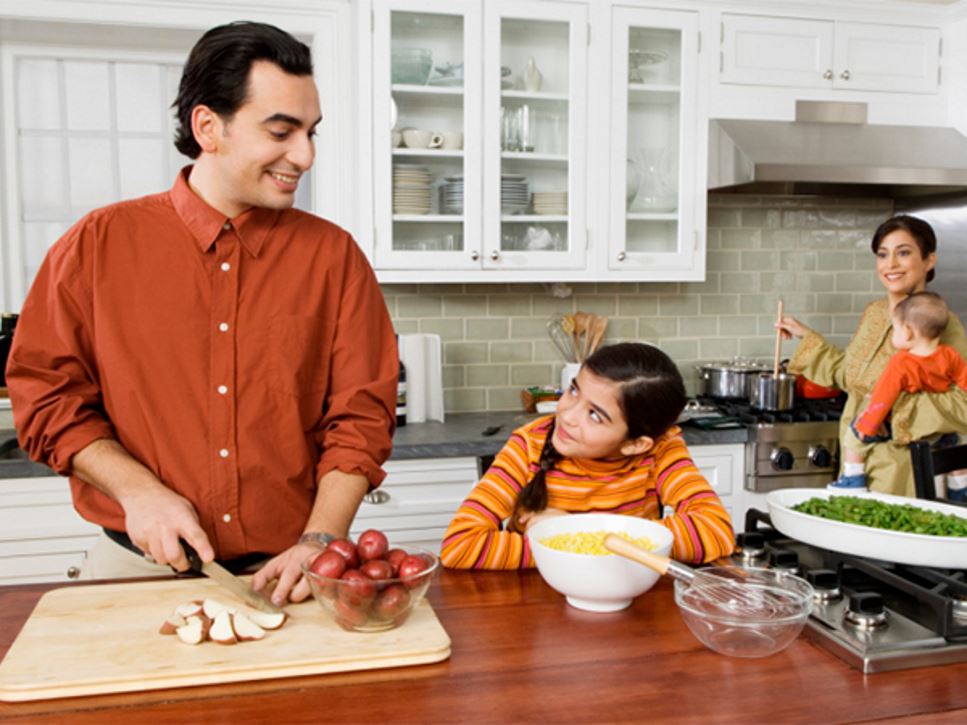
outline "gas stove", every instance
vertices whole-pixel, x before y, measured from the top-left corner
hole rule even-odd
[[[836,478],[839,468],[839,424],[845,399],[797,401],[790,411],[765,411],[754,408],[746,401],[709,398],[698,398],[699,403],[715,407],[724,415],[743,424],[749,431],[749,442],[746,453],[746,490],[763,493],[782,488],[822,488]]]
[[[788,538],[772,528],[768,514],[751,508],[746,515],[745,532],[736,535],[738,547],[733,559],[737,565],[787,569],[808,580],[816,590],[816,603],[804,631],[807,637],[864,673],[871,673],[961,662],[967,662],[967,570],[940,569],[891,563],[829,551]]]

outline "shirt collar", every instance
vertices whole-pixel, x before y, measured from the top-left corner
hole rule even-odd
[[[169,194],[173,207],[192,235],[202,252],[209,252],[227,223],[234,227],[244,249],[253,257],[258,257],[266,237],[278,220],[281,211],[255,207],[249,209],[232,219],[210,206],[191,189],[187,180],[192,167],[190,164],[180,171]]]

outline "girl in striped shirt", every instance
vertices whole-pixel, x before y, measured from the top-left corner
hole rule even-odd
[[[525,531],[542,518],[580,512],[606,512],[660,520],[674,535],[672,557],[690,563],[707,562],[732,553],[734,537],[730,519],[718,497],[694,465],[676,422],[687,400],[681,375],[671,359],[655,347],[631,342],[602,347],[586,360],[578,375],[564,393],[553,416],[541,417],[517,429],[457,512],[444,537],[441,553],[442,564],[450,568],[515,569],[534,566]]]

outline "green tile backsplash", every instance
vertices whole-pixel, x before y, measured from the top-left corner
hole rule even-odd
[[[582,310],[610,316],[605,343],[639,339],[656,344],[677,361],[691,395],[700,390],[695,365],[736,355],[769,359],[774,347],[773,324],[778,296],[782,296],[787,310],[840,345],[847,343],[864,306],[881,295],[869,242],[874,230],[893,210],[891,199],[847,199],[814,197],[709,195],[707,280],[699,283],[604,283],[568,284],[572,294],[564,299],[552,296],[549,284],[383,285],[383,292],[398,333],[439,333],[443,344],[445,411],[450,412],[519,409],[522,387],[557,383],[562,361],[546,336],[545,323],[551,315]],[[785,342],[782,355],[790,356],[796,343]]]

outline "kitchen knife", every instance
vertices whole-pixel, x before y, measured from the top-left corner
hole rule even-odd
[[[180,540],[188,559],[191,570],[206,575],[237,596],[254,608],[264,612],[281,613],[285,611],[272,603],[270,599],[261,593],[252,589],[249,583],[240,579],[214,561],[206,563],[202,561],[195,550],[185,540]]]

